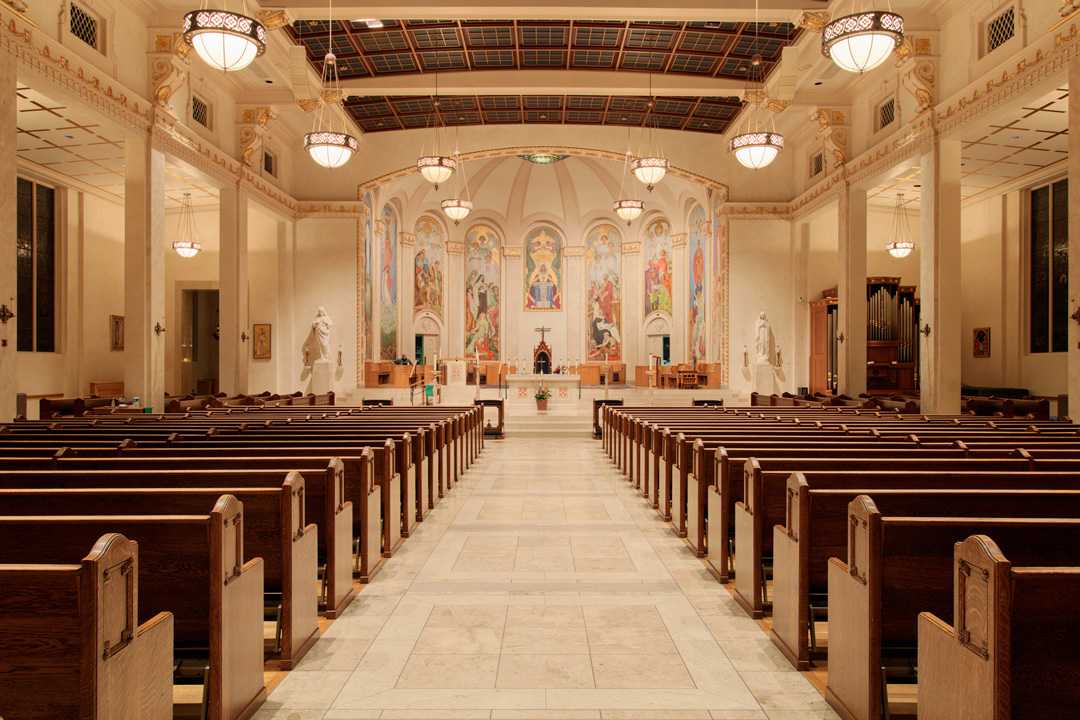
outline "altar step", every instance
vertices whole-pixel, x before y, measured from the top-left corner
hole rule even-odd
[[[508,437],[580,437],[592,435],[592,425],[591,418],[551,414],[553,415],[539,415],[513,418],[508,416],[505,426],[505,432]]]

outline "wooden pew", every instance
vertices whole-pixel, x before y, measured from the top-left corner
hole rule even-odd
[[[1076,599],[1080,596],[1080,567],[1018,566],[1011,562],[990,536],[974,535],[956,544],[954,554],[952,623],[929,612],[921,613],[918,620],[919,720],[976,720],[1002,718],[1050,718],[1080,707],[1080,625],[1077,621]]]
[[[869,496],[860,496],[849,505],[847,562],[835,557],[828,560],[830,614],[827,701],[842,717],[854,720],[880,720],[891,698],[887,694],[888,679],[906,673],[912,680],[917,658],[918,614],[926,611],[950,621],[953,607],[953,545],[974,534],[989,534],[1019,564],[1080,566],[1080,519],[988,517],[984,518],[930,517],[883,517]]]
[[[174,659],[205,675],[204,702],[208,720],[239,720],[252,716],[266,696],[263,673],[263,563],[259,557],[245,561],[243,545],[243,507],[234,497],[222,496],[208,514],[176,516],[46,516],[28,517],[0,516],[0,564],[24,564],[29,546],[34,548],[34,561],[45,564],[64,563],[108,532],[117,532],[139,543],[137,623],[146,623],[165,611],[174,615]]]
[[[954,515],[1000,514],[1003,506],[1019,516],[1042,515],[1056,517],[1073,508],[1080,481],[1071,473],[1003,474],[970,473],[965,475],[938,476],[928,473],[915,474],[906,482],[878,472],[864,481],[861,473],[821,478],[815,487],[812,474],[794,473],[788,479],[788,508],[785,523],[772,528],[774,554],[772,604],[773,624],[771,634],[773,642],[797,668],[806,669],[813,658],[812,635],[815,621],[823,619],[827,610],[828,559],[834,556],[844,556],[847,538],[847,508],[853,498],[871,492],[883,510],[893,514],[923,515],[940,511],[942,504]],[[1054,510],[1053,502],[1045,497],[1061,498],[1064,510]]]
[[[318,638],[316,547],[317,529],[304,523],[305,486],[303,477],[298,472],[266,473],[276,479],[277,487],[141,488],[144,479],[153,480],[152,474],[136,471],[94,471],[73,473],[49,472],[39,483],[35,474],[26,473],[27,486],[16,489],[0,489],[0,514],[17,516],[68,515],[127,516],[172,514],[183,515],[205,513],[223,493],[237,498],[244,506],[244,543],[249,553],[263,559],[265,604],[277,617],[276,635],[271,652],[279,658],[284,668],[289,669],[304,656]],[[214,475],[220,485],[228,486],[230,477],[204,473],[203,481],[214,481],[205,475]],[[7,486],[12,480],[12,474],[5,474],[1,481]]]
[[[12,720],[56,720],[62,718],[172,720],[173,614],[159,612],[140,624],[135,614],[138,606],[138,544],[117,533],[108,533],[100,537],[80,561],[81,551],[69,555],[66,562],[39,563],[33,547],[23,547],[19,563],[0,566],[0,714]]]

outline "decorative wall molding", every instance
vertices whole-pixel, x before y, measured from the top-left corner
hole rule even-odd
[[[688,242],[688,234],[684,232],[685,233],[674,233],[671,235],[672,247],[675,248],[686,247]]]
[[[801,13],[796,22],[799,27],[803,29],[817,32],[821,32],[830,21],[831,17],[829,11],[805,11]]]
[[[155,32],[152,41],[152,50],[148,55],[150,67],[152,94],[156,107],[174,114],[172,100],[177,90],[184,84],[188,76],[190,47],[179,33],[167,32]]]
[[[400,245],[404,247],[410,247],[415,245],[415,236],[413,233],[405,232],[399,230],[398,235]]]
[[[330,202],[308,201],[297,202],[296,219],[349,219],[361,221],[366,217],[367,211],[365,204],[361,200],[355,201],[336,201]]]
[[[847,161],[849,154],[849,136],[850,114],[848,107],[820,107],[811,113],[811,120],[817,123],[818,127],[817,135],[828,155],[828,163],[830,167],[835,168],[841,166]]]
[[[501,158],[536,153],[545,153],[567,155],[577,157],[587,157],[613,161],[619,163],[625,162],[625,153],[600,149],[550,145],[548,146],[514,146],[476,151],[461,154],[462,161]],[[668,171],[670,175],[681,178],[703,187],[708,191],[715,191],[726,199],[728,191],[727,185],[711,178],[672,165]],[[359,187],[359,192],[374,190],[390,182],[416,173],[415,165],[410,165],[364,182]]]
[[[270,123],[277,117],[276,110],[270,106],[241,106],[237,108],[238,144],[240,151],[240,160],[248,169],[257,170],[261,162],[261,155],[260,150],[264,148]]]
[[[642,242],[624,242],[621,247],[623,255],[635,254],[640,253],[642,246]]]
[[[465,243],[456,241],[447,242],[447,250],[448,254],[453,255],[463,255],[465,250]]]
[[[791,216],[791,203],[726,203],[717,208],[717,216],[725,221],[733,219],[789,220]]]
[[[584,246],[566,246],[564,249],[564,255],[567,257],[580,257],[584,256],[585,249]]]
[[[522,257],[522,246],[505,246],[502,253],[504,257],[510,258],[511,257]]]

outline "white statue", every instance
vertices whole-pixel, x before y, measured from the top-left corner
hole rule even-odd
[[[755,326],[755,360],[756,364],[772,365],[772,361],[770,349],[770,343],[771,327],[766,314],[763,310],[760,314]]]
[[[323,306],[319,306],[317,310],[316,316],[312,324],[313,333],[316,343],[318,354],[314,361],[323,360],[330,360],[330,337],[333,324],[331,319]]]

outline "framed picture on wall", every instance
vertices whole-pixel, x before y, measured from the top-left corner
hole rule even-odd
[[[973,328],[973,356],[976,358],[989,358],[991,355],[991,327]]]
[[[125,317],[117,315],[109,315],[110,351],[123,351],[125,348],[124,332],[125,328]]]
[[[252,352],[253,359],[271,359],[272,355],[271,332],[271,324],[267,323],[258,323],[253,325]]]

